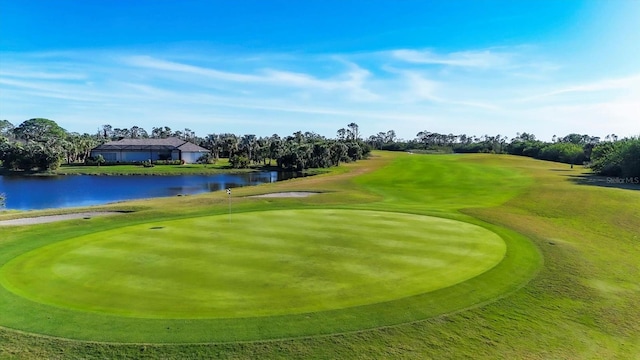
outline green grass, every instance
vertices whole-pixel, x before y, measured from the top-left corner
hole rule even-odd
[[[0,309],[11,309],[0,316],[0,320],[7,328],[0,330],[0,358],[110,358],[114,357],[171,358],[198,357],[240,358],[572,358],[634,358],[640,351],[640,325],[639,250],[640,191],[577,185],[571,177],[585,173],[582,169],[570,170],[564,165],[507,156],[477,155],[432,156],[378,153],[374,159],[338,169],[332,174],[239,190],[232,206],[237,216],[251,216],[269,210],[304,211],[323,209],[343,209],[437,216],[476,225],[499,235],[506,245],[504,260],[482,274],[452,286],[385,302],[297,314],[228,319],[148,319],[92,313],[90,323],[86,312],[31,301],[0,288]],[[0,263],[19,261],[22,254],[33,255],[76,237],[90,237],[95,233],[115,231],[124,226],[135,228],[144,224],[189,221],[217,214],[225,220],[226,200],[223,194],[209,194],[195,197],[141,201],[128,206],[139,211],[119,218],[104,218],[19,228],[0,228]],[[183,345],[117,344],[97,343],[51,338],[13,331],[8,328],[37,329],[67,333],[72,338],[83,338],[102,325],[130,335],[115,342],[142,342],[141,328],[152,329],[157,340],[192,341],[205,340],[220,326],[235,327],[242,338],[227,337],[224,343]],[[282,190],[317,190],[324,194],[302,199],[253,199],[240,196]],[[304,338],[238,343],[233,340],[257,338],[267,339],[296,337],[306,334]],[[291,224],[291,232],[304,233],[304,229]],[[386,263],[386,252],[377,252],[377,257]]]
[[[145,167],[142,165],[133,165],[107,164],[99,166],[95,165],[90,166],[82,164],[63,164],[57,169],[47,173],[35,173],[32,175],[140,175],[205,175],[227,173],[242,173],[256,171],[265,171],[278,170],[273,161],[273,166],[268,164],[253,165],[249,168],[243,169],[236,169],[231,166],[227,158],[221,158],[214,164],[157,165],[150,167]],[[328,172],[331,170],[323,169],[309,169],[304,172],[310,174],[319,174]],[[0,168],[0,175],[2,171]]]
[[[454,285],[488,270],[502,260],[507,247],[499,236],[481,227],[445,219],[396,213],[348,210],[281,210],[277,211],[242,213],[229,217],[221,215],[131,226],[92,234],[53,244],[22,255],[5,265],[0,273],[0,283],[12,291],[37,302],[84,311],[101,312],[143,318],[231,318],[296,314],[346,308],[399,299]],[[305,230],[292,233],[290,223]]]
[[[52,174],[59,175],[190,175],[226,173],[232,170],[239,172],[252,171],[249,169],[232,169],[227,159],[220,159],[214,164],[206,164],[162,165],[158,165],[151,167],[145,167],[141,165],[131,165],[109,164],[98,166],[92,166],[77,164],[68,165],[64,164],[57,170],[52,171]]]

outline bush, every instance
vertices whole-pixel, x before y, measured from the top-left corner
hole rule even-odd
[[[631,138],[613,142],[608,142],[596,145],[593,149],[591,156],[591,168],[600,175],[611,176],[640,177],[640,138]]]
[[[249,158],[243,155],[235,155],[229,159],[229,161],[230,165],[234,168],[247,168],[249,165]]]
[[[153,162],[153,164],[158,165],[182,165],[185,163],[184,160],[157,160]]]
[[[583,163],[585,159],[583,146],[572,143],[555,143],[540,149],[539,158],[543,160],[556,161],[571,164],[579,164]]]
[[[3,167],[8,169],[17,170],[24,170],[29,171],[33,169],[38,169],[39,171],[54,170],[58,168],[62,161],[63,156],[61,151],[57,146],[30,141],[24,144],[17,142],[14,143],[4,142],[0,145],[0,153]]]
[[[201,164],[214,164],[217,162],[217,158],[211,153],[207,153],[203,155],[196,160],[196,163]]]

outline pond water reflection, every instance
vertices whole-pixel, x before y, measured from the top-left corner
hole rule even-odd
[[[38,176],[27,177],[17,176],[0,176],[0,193],[6,194],[6,209],[26,210],[96,205],[125,200],[182,195],[189,195],[207,192],[219,191],[223,189],[269,183],[299,177],[298,173],[269,171],[237,174],[197,175],[163,176],[98,176],[82,175],[42,177]]]

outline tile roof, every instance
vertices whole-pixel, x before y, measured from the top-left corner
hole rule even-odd
[[[205,148],[199,146],[190,142],[185,142],[185,143],[179,146],[178,149],[184,152],[209,152],[209,150]]]
[[[110,141],[95,148],[92,150],[173,150],[177,149],[184,152],[208,152],[208,150],[190,142],[174,137],[168,137],[170,138],[156,139],[124,139],[116,141]]]

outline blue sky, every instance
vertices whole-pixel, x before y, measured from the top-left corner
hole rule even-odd
[[[413,139],[418,131],[515,136],[517,132],[531,132],[545,140],[575,132],[599,136],[615,133],[620,136],[640,135],[640,0],[434,1],[292,1],[118,1],[28,1],[0,0],[0,117],[17,125],[28,118],[43,117],[54,120],[69,131],[94,133],[103,123],[118,127],[144,126],[149,132],[154,125],[193,130],[199,135],[227,132],[264,136],[274,134],[287,135],[297,131],[312,131],[331,137],[348,123],[356,122],[365,136],[392,129],[402,138]]]

